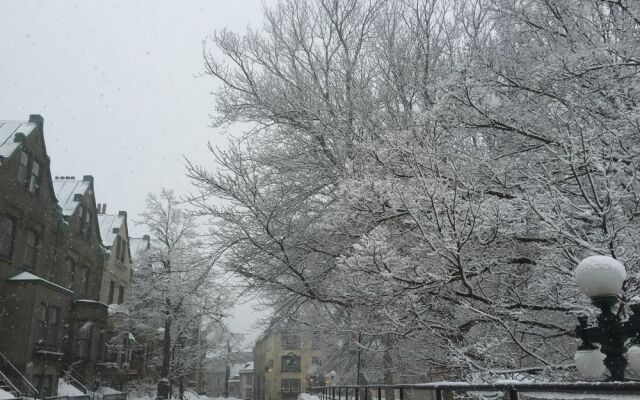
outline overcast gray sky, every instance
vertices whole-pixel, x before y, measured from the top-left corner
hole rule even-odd
[[[259,27],[262,13],[262,2],[257,0],[159,1],[53,1],[0,0],[0,120],[27,120],[30,113],[44,116],[45,139],[51,160],[52,175],[94,175],[97,201],[107,203],[107,211],[128,210],[131,219],[143,210],[146,194],[167,186],[182,194],[190,189],[184,174],[184,156],[207,164],[206,141],[221,145],[227,142],[224,132],[210,128],[209,114],[213,112],[215,82],[209,76],[203,76],[202,41],[215,30],[226,28],[243,32],[247,26]],[[249,306],[239,307],[231,326],[238,330],[248,330],[253,314]],[[134,228],[131,233],[139,236],[142,231]]]

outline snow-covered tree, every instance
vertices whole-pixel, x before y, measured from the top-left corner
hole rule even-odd
[[[136,258],[133,295],[123,322],[129,324],[129,329],[153,340],[160,331],[162,338],[162,350],[158,356],[158,395],[169,399],[169,383],[181,383],[183,378],[195,370],[206,353],[224,344],[214,339],[223,326],[223,318],[230,305],[230,293],[218,282],[214,267],[215,257],[204,250],[198,234],[196,220],[187,212],[171,190],[163,189],[158,195],[150,194],[147,200],[147,206],[139,222],[149,231],[151,238],[150,249],[144,251]],[[180,384],[180,396],[185,388]]]
[[[359,336],[358,348],[383,369],[366,371],[368,378],[390,382],[463,376],[481,379],[518,373],[559,374],[572,362],[575,346],[572,336],[574,315],[591,311],[573,283],[573,271],[581,257],[606,253],[624,262],[631,271],[638,271],[638,117],[639,7],[633,2],[543,0],[374,1],[284,1],[266,11],[265,27],[243,35],[222,31],[212,38],[223,59],[205,54],[207,72],[223,83],[216,97],[216,124],[249,123],[254,127],[225,150],[213,150],[217,169],[190,164],[189,173],[199,191],[192,199],[201,214],[212,218],[208,244],[226,253],[220,264],[243,277],[247,288],[264,292],[266,301],[285,319],[294,316],[331,340]],[[631,273],[622,300],[639,293],[638,282]]]

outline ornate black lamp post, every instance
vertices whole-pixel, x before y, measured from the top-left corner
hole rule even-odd
[[[626,270],[620,262],[610,257],[604,256],[593,256],[585,259],[579,264],[576,270],[576,280],[582,292],[591,298],[593,304],[600,309],[596,326],[589,326],[587,317],[578,317],[579,324],[576,328],[576,336],[582,340],[575,357],[576,365],[581,374],[588,378],[599,378],[604,372],[606,367],[609,371],[611,381],[625,381],[625,368],[629,363],[634,373],[640,373],[640,347],[632,346],[640,341],[640,304],[630,305],[633,314],[628,320],[623,322],[619,315],[612,310],[618,302],[617,295],[621,289],[626,276]],[[600,343],[599,348],[593,343]]]

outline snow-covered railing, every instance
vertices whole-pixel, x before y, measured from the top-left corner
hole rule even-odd
[[[511,400],[519,400],[521,395],[531,398],[560,399],[566,398],[577,399],[609,398],[614,399],[640,399],[640,382],[586,382],[564,383],[518,383],[473,384],[461,382],[435,382],[420,384],[372,385],[353,385],[314,387],[312,391],[320,396],[321,400],[391,400],[384,395],[386,391],[393,390],[393,398],[397,400],[406,400],[407,395],[412,396],[414,391],[431,391],[437,400],[443,400],[449,393],[460,392],[478,396],[482,395],[486,396],[504,394]]]
[[[11,386],[15,387],[23,397],[34,398],[38,397],[38,392],[28,379],[0,352],[0,369],[3,373],[3,377],[9,382]]]

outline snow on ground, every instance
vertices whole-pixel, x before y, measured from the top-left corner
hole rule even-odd
[[[121,394],[122,392],[107,386],[100,386],[96,392],[96,393],[104,395],[117,394]]]
[[[58,384],[58,396],[84,396],[84,393],[80,390],[74,386],[64,380],[64,379],[60,378]]]
[[[15,398],[12,394],[1,389],[0,390],[0,400],[4,400],[15,399]]]
[[[530,393],[522,392],[521,397],[526,395],[526,399],[536,400],[540,399],[563,400],[638,400],[639,396],[630,394],[622,394],[618,395],[614,394],[590,394],[568,393],[538,392],[540,393]]]
[[[527,400],[640,400],[640,395],[628,394],[591,394],[569,393],[541,392],[519,392],[520,399]],[[471,391],[466,393],[479,399],[500,399],[504,397],[504,392],[475,392]],[[320,396],[313,395],[306,393],[299,394],[298,400],[323,400]],[[351,394],[348,399],[344,396],[339,397],[336,395],[334,400],[355,400]],[[377,400],[377,395],[374,394],[370,399]],[[332,400],[332,396],[328,396],[325,400]],[[384,395],[380,400],[385,400]],[[400,398],[396,393],[396,399]],[[459,394],[463,392],[455,392]]]
[[[306,393],[300,393],[298,396],[298,400],[319,400],[321,399],[317,396],[312,394]]]
[[[155,400],[156,395],[156,391],[141,390],[135,389],[130,391],[128,396],[128,400]],[[203,395],[197,395],[194,391],[189,390],[185,390],[185,396],[186,400],[242,400],[232,397],[227,398],[219,397],[211,397]],[[312,399],[303,399],[306,400],[319,400],[317,397]],[[174,394],[174,398],[176,398],[178,394]]]

